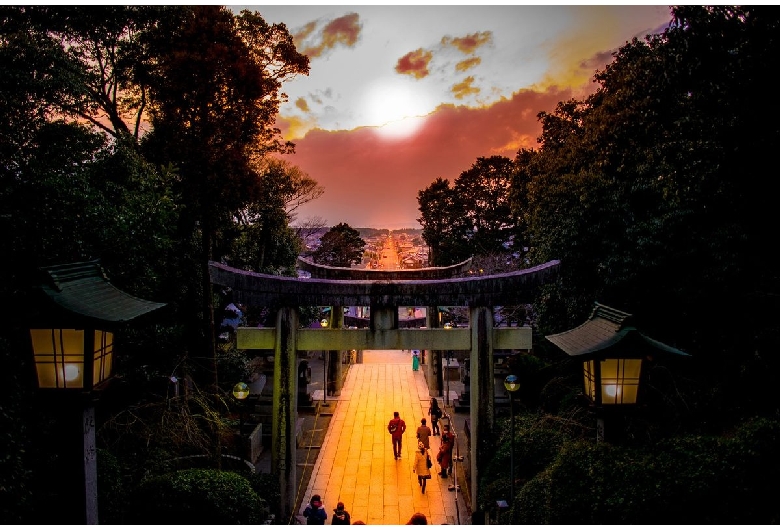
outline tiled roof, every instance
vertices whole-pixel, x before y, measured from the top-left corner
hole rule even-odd
[[[41,287],[44,294],[60,308],[69,313],[107,323],[124,323],[167,305],[141,299],[119,290],[107,280],[97,260],[42,268],[47,280]]]
[[[570,356],[602,357],[609,353],[615,354],[632,352],[638,355],[643,355],[650,352],[659,353],[670,353],[680,355],[687,355],[686,353],[648,337],[631,325],[633,320],[632,315],[604,305],[596,303],[593,312],[586,322],[570,330],[561,333],[546,336],[546,338]]]

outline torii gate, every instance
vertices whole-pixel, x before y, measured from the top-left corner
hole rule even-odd
[[[280,479],[282,512],[287,516],[293,513],[296,494],[296,450],[295,427],[297,419],[297,351],[317,350],[427,349],[436,352],[443,350],[470,350],[470,414],[473,453],[471,460],[471,498],[478,499],[479,468],[488,462],[494,436],[494,388],[493,349],[531,349],[533,333],[529,327],[493,327],[493,306],[529,304],[541,286],[554,280],[561,262],[555,260],[535,267],[510,273],[466,278],[432,279],[406,279],[395,270],[391,280],[378,275],[371,280],[307,279],[267,275],[236,269],[210,261],[211,283],[233,289],[235,301],[252,306],[277,308],[276,328],[237,328],[237,345],[239,349],[275,350],[271,452],[272,470]],[[370,306],[370,329],[300,328],[298,310],[299,306]],[[398,307],[409,306],[435,308],[443,306],[468,306],[470,322],[469,328],[443,329],[432,315],[439,314],[429,309],[429,329],[398,329]],[[409,270],[409,277],[425,276],[425,269]],[[433,356],[432,363],[441,363],[440,356]]]

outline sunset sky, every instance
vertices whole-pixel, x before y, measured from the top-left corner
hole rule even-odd
[[[652,5],[548,6],[517,5],[475,6],[375,6],[276,5],[270,6],[230,6],[234,10],[248,9],[259,12],[268,23],[284,23],[295,38],[297,49],[310,57],[310,74],[282,85],[290,100],[282,107],[277,122],[285,138],[296,143],[296,154],[285,157],[325,187],[323,196],[300,209],[296,222],[319,216],[329,227],[344,221],[353,227],[396,228],[419,227],[417,193],[439,177],[453,181],[481,156],[501,155],[513,158],[520,147],[534,148],[541,129],[536,117],[539,111],[552,111],[559,101],[583,97],[593,90],[592,75],[611,60],[611,53],[634,37],[663,31],[671,19],[669,7]]]

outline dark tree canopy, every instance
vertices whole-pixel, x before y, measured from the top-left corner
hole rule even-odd
[[[315,262],[321,264],[339,267],[349,267],[353,264],[359,264],[362,260],[363,253],[366,245],[365,241],[361,238],[359,232],[345,223],[340,223],[329,230],[322,236],[320,245],[314,252],[312,257]]]
[[[472,256],[482,256],[505,252],[516,246],[522,248],[522,238],[519,231],[520,223],[514,217],[508,192],[514,175],[515,168],[512,160],[503,156],[479,157],[471,168],[461,173],[451,186],[447,179],[438,178],[426,189],[418,192],[418,201],[421,217],[417,220],[423,226],[423,237],[430,248],[432,265],[437,266],[451,265]]]

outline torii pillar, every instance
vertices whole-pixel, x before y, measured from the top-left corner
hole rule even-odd
[[[484,307],[470,307],[471,342],[470,365],[470,394],[471,422],[470,431],[472,452],[471,479],[470,491],[472,499],[478,499],[479,471],[486,468],[494,451],[494,391],[493,348],[493,315],[492,308]],[[475,511],[485,509],[475,504]]]
[[[338,396],[343,386],[343,368],[341,350],[329,350],[327,353],[327,388],[323,390],[326,391],[327,395]],[[329,327],[335,329],[339,329],[344,327],[344,315],[343,306],[331,306],[331,315]]]
[[[426,365],[426,378],[429,390],[429,395],[438,397],[443,395],[443,386],[442,350],[431,350]],[[440,320],[437,306],[432,306],[427,308],[426,315],[426,324],[428,328],[440,328]]]
[[[296,334],[299,318],[296,308],[284,307],[278,310],[276,326],[273,397],[272,446],[272,456],[271,463],[272,473],[279,477],[281,513],[291,517],[295,509],[293,505],[297,497],[296,452],[295,426],[297,422],[297,408],[296,404],[297,388],[297,339]]]

